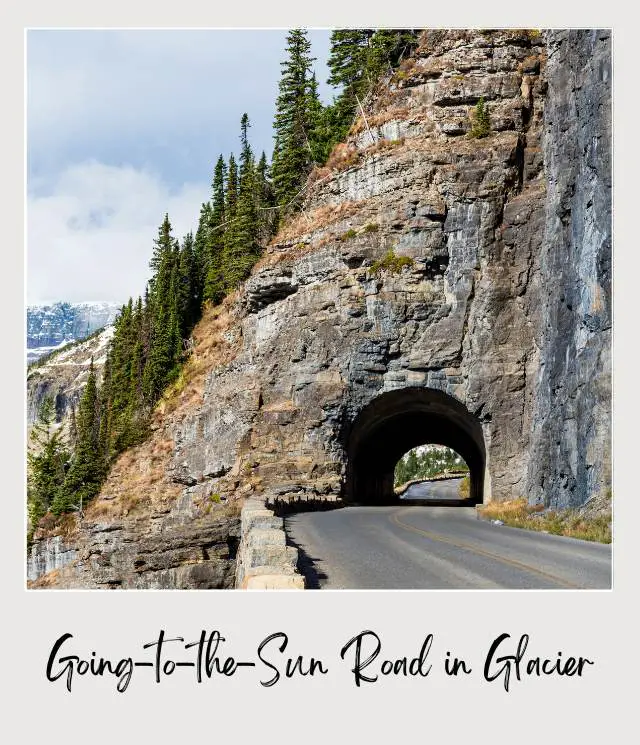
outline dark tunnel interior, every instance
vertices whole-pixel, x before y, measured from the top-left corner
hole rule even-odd
[[[399,502],[393,490],[395,465],[402,455],[418,445],[431,444],[444,445],[456,451],[466,462],[470,470],[470,504],[482,503],[483,499],[485,464],[485,447],[480,423],[459,401],[439,390],[415,387],[383,393],[366,406],[356,418],[347,436],[348,457],[345,501],[362,504],[391,504]]]

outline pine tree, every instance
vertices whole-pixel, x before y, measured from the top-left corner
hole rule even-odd
[[[265,154],[263,151],[256,168],[256,200],[258,207],[258,239],[261,244],[266,244],[274,234],[277,223],[277,216],[275,208],[275,197],[270,176],[270,171]]]
[[[196,305],[200,308],[204,299],[206,299],[205,285],[210,263],[210,249],[212,217],[211,206],[209,201],[201,205],[198,227],[195,236],[193,248],[193,277],[192,282]]]
[[[172,229],[168,214],[166,214],[158,232],[158,236],[154,241],[154,247],[152,257],[149,265],[154,275],[159,271],[163,256],[167,250],[170,250],[172,243],[172,238],[171,233]]]
[[[254,158],[248,139],[249,118],[245,112],[241,120],[241,147],[238,194],[233,225],[229,226],[225,236],[222,264],[225,287],[228,291],[235,288],[248,274],[259,255],[260,249],[257,239],[259,225],[258,224],[256,197],[256,179]]]
[[[184,238],[181,246],[178,251],[176,294],[176,299],[178,314],[180,338],[187,338],[196,321],[199,308],[196,308],[195,293],[192,286],[194,257],[193,252],[193,235],[189,232]]]
[[[97,382],[92,358],[87,382],[80,401],[77,418],[78,442],[71,464],[63,483],[52,503],[51,510],[56,515],[68,511],[78,504],[81,499],[84,504],[97,494],[105,474],[104,462],[99,449],[99,437],[100,427]]]
[[[314,60],[310,55],[311,46],[305,31],[301,29],[295,29],[290,31],[287,37],[287,59],[283,62],[274,122],[275,142],[272,164],[272,176],[277,203],[284,207],[295,197],[300,190],[313,163],[309,135],[314,127],[317,114],[313,109],[311,65]]]
[[[238,196],[238,172],[235,157],[231,153],[229,160],[227,185],[225,197],[225,222],[230,223],[227,227],[227,232],[231,227],[231,222],[235,217],[236,208]]]
[[[474,109],[472,128],[469,134],[474,138],[482,138],[487,136],[490,132],[490,120],[488,107],[485,103],[484,98],[480,97]]]
[[[28,512],[32,535],[40,519],[48,510],[57,497],[65,477],[65,464],[69,457],[69,453],[63,441],[59,430],[55,430],[55,407],[53,398],[46,396],[39,407],[37,422],[33,426],[30,436],[30,450],[27,457],[28,463]]]
[[[204,299],[209,300],[215,304],[220,303],[224,297],[224,284],[222,270],[222,258],[223,256],[226,214],[225,207],[225,186],[227,175],[227,167],[221,154],[216,164],[212,186],[212,196],[208,251],[208,262],[204,292]]]
[[[332,86],[341,88],[340,92],[332,106],[333,110],[333,124],[336,129],[334,136],[335,142],[342,140],[346,134],[357,110],[357,97],[362,101],[366,95],[369,83],[366,73],[371,39],[375,32],[371,29],[347,29],[345,30],[334,30],[331,35],[330,55],[327,63],[330,71],[328,82]]]

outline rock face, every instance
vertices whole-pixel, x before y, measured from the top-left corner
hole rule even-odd
[[[59,302],[51,305],[32,305],[27,307],[27,363],[33,362],[41,356],[66,343],[86,337],[98,329],[113,323],[120,306],[114,303],[103,302],[89,303],[75,303]]]
[[[303,214],[284,227],[235,298],[227,303],[231,319],[223,340],[233,351],[211,370],[198,403],[165,420],[157,436],[171,439],[164,476],[168,488],[179,484],[192,505],[203,504],[211,493],[229,501],[247,495],[265,500],[340,499],[377,503],[393,500],[393,467],[404,452],[417,445],[436,443],[457,449],[470,466],[474,501],[503,500],[521,496],[555,506],[577,505],[609,487],[610,337],[610,42],[608,32],[570,31],[546,32],[506,31],[425,31],[416,54],[365,103],[366,116],[311,181]],[[481,96],[487,102],[492,128],[487,138],[470,137],[474,107]],[[86,563],[84,579],[67,580],[83,585],[92,574]]]
[[[587,31],[552,35],[549,40],[548,76],[553,86],[545,105],[544,154],[548,196],[545,209],[545,231],[541,258],[541,283],[545,290],[536,340],[543,363],[537,375],[536,403],[528,478],[529,494],[537,501],[546,501],[548,494],[562,504],[578,506],[611,484],[611,194],[611,80],[610,31]]]
[[[30,368],[27,377],[27,422],[29,426],[36,421],[40,407],[44,398],[49,395],[54,399],[57,422],[61,423],[65,421],[72,408],[77,406],[88,377],[91,360],[93,357],[96,374],[100,375],[106,356],[106,352],[114,330],[112,325],[84,341],[79,342],[54,353],[45,360]]]

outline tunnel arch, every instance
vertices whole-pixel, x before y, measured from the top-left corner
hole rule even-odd
[[[393,490],[394,468],[401,455],[419,445],[426,444],[444,445],[456,451],[466,462],[470,470],[470,501],[475,504],[483,502],[486,454],[481,424],[460,401],[439,390],[421,387],[408,387],[380,394],[367,405],[354,420],[347,437],[347,463],[345,501],[369,504],[390,504],[398,500]]]

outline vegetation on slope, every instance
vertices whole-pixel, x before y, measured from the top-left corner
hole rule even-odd
[[[546,510],[543,505],[530,506],[525,498],[502,502],[493,502],[478,508],[482,517],[492,520],[498,520],[506,525],[602,543],[612,543],[612,522],[609,497],[608,508],[596,514],[590,514],[583,509],[577,510]]]
[[[33,450],[29,459],[28,507],[32,532],[46,514],[48,525],[54,517],[83,507],[98,493],[118,455],[145,442],[156,410],[168,406],[167,391],[175,398],[183,392],[186,380],[201,375],[202,359],[189,361],[195,348],[192,333],[206,308],[218,306],[246,278],[284,216],[296,210],[296,201],[313,166],[324,163],[334,145],[345,137],[363,99],[382,73],[392,70],[417,43],[417,30],[337,30],[332,33],[328,83],[341,88],[334,102],[324,107],[319,99],[306,31],[296,28],[288,34],[274,122],[275,144],[270,167],[264,153],[256,160],[248,139],[249,117],[245,112],[240,123],[240,156],[218,157],[213,174],[211,199],[202,205],[196,235],[188,234],[179,240],[174,236],[169,215],[165,215],[155,240],[150,264],[152,275],[143,298],[131,299],[122,308],[116,321],[100,384],[92,364],[70,437],[64,443],[50,412],[52,402],[47,403],[34,430]]]

